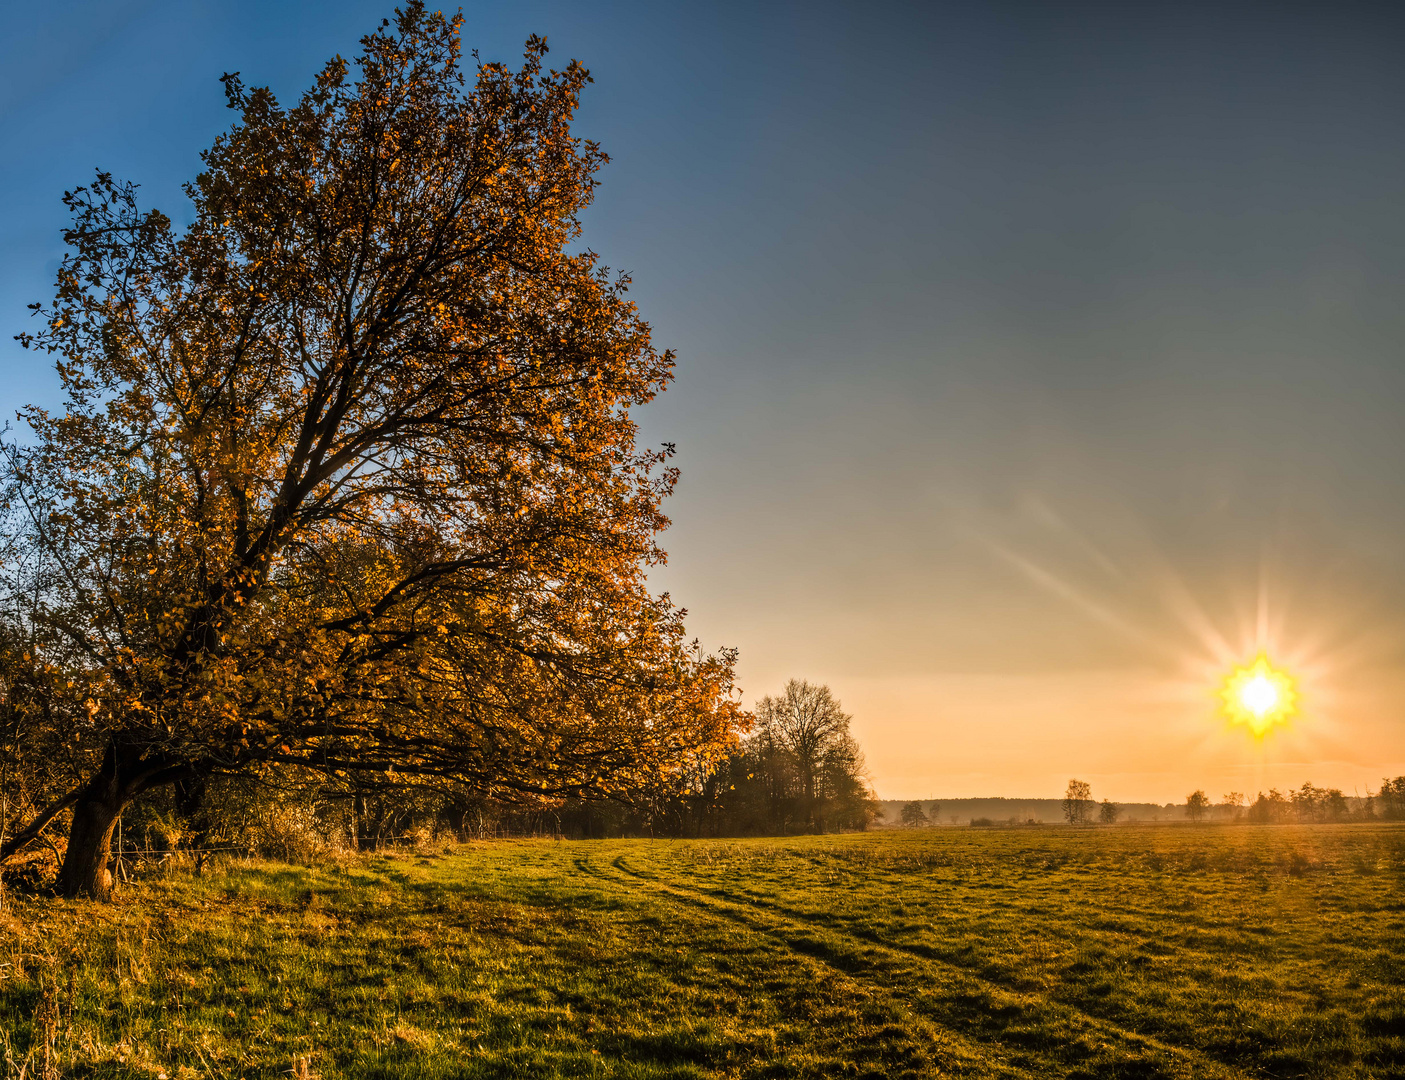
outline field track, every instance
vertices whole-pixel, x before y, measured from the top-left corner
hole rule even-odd
[[[768,935],[795,954],[813,958],[862,987],[865,995],[885,1001],[895,1021],[919,1024],[937,1045],[953,1044],[965,1051],[945,1063],[953,1072],[1003,1076],[1040,1075],[1012,1062],[998,1045],[963,1032],[960,1017],[971,1010],[959,1006],[972,1001],[997,1002],[994,1011],[984,1006],[971,1018],[977,1027],[987,1027],[1002,1009],[1041,1013],[1044,1026],[1058,1031],[1066,1046],[1088,1046],[1090,1039],[1126,1058],[1165,1058],[1172,1072],[1208,1077],[1242,1075],[1192,1049],[1170,1045],[1150,1035],[1132,1031],[1047,998],[1021,992],[983,977],[975,966],[944,957],[929,947],[887,944],[874,932],[844,926],[841,920],[817,918],[804,911],[718,890],[704,892],[671,884],[630,868],[623,855],[610,861],[617,881],[646,885],[657,902],[685,904],[745,930]],[[932,968],[937,968],[943,993],[938,1000],[931,990]],[[581,858],[576,864],[581,871],[610,880]]]
[[[306,868],[259,863],[141,883],[112,908],[27,899],[0,923],[0,1054],[10,1074],[46,1047],[57,1074],[155,1078],[275,1076],[302,1069],[325,1076],[926,1077],[1405,1077],[1405,827],[1381,825],[1302,828],[935,829],[850,836],[745,840],[506,841]]]

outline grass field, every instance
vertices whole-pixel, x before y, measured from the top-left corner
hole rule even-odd
[[[1405,827],[1330,827],[963,830],[748,841],[504,842],[314,868],[259,864],[144,882],[112,906],[26,899],[0,918],[0,1050],[8,1076],[62,1075],[144,1077],[675,1077],[732,1076],[1405,1077]]]

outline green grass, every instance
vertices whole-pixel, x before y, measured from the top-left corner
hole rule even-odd
[[[314,868],[259,864],[129,887],[116,905],[27,900],[0,918],[0,1055],[40,1076],[47,1046],[50,1075],[206,1077],[635,1077],[1023,1076],[1028,1077],[1405,1077],[1405,828],[1341,827],[959,830],[757,841],[504,842]]]

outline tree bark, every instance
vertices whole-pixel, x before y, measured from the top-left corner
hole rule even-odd
[[[82,789],[75,804],[68,845],[56,886],[63,897],[88,896],[100,901],[111,900],[113,880],[109,869],[112,835],[122,811],[135,795],[124,783],[122,753],[114,746],[109,748],[100,770]]]
[[[109,869],[111,842],[115,827],[126,801],[90,792],[81,795],[75,807],[68,846],[56,886],[62,895],[69,898],[86,895],[101,901],[110,900],[112,895],[112,875]]]
[[[363,791],[358,789],[355,793],[353,799],[353,813],[355,824],[354,830],[357,849],[364,852],[375,849],[375,839],[370,835],[369,826],[367,800]]]
[[[77,792],[68,846],[56,885],[64,897],[88,896],[101,901],[111,900],[113,880],[109,869],[112,835],[123,810],[145,791],[177,782],[193,783],[209,773],[197,763],[173,761],[159,756],[148,756],[141,750],[114,739],[108,748],[99,771]]]

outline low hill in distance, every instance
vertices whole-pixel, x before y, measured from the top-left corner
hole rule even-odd
[[[1064,822],[1063,801],[1055,798],[1033,799],[992,797],[984,798],[901,800],[879,800],[882,815],[875,823],[875,828],[901,827],[901,809],[911,801],[918,801],[931,826],[968,826],[974,822],[983,825],[1028,824],[1055,824]],[[1118,802],[1118,823],[1141,822],[1175,822],[1188,820],[1185,803]],[[1208,809],[1206,821],[1228,820],[1234,816],[1230,808],[1212,804]],[[1345,796],[1347,812],[1358,814],[1366,801],[1356,796]],[[1094,801],[1093,818],[1097,819],[1099,802]]]
[[[918,800],[933,826],[967,826],[974,820],[986,819],[997,824],[1004,824],[1013,819],[1018,823],[1034,822],[1051,824],[1064,822],[1062,799],[1016,798],[927,799]],[[1119,821],[1177,821],[1186,819],[1184,804],[1119,803]],[[876,822],[876,827],[896,827],[900,825],[902,808],[911,800],[880,800],[882,818]],[[934,815],[932,808],[934,804],[938,807]]]

